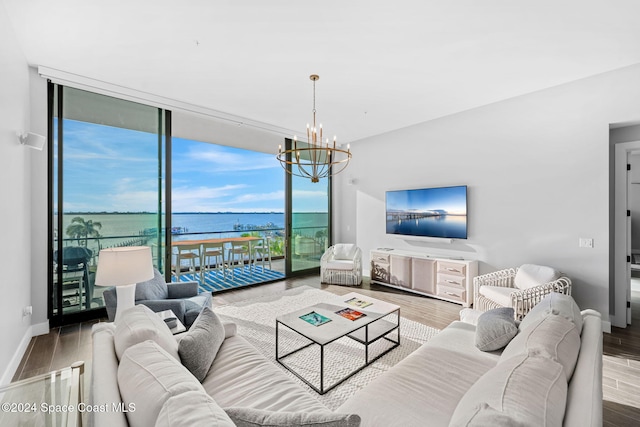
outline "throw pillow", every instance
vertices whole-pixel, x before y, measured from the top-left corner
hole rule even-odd
[[[160,300],[168,298],[168,291],[166,282],[164,276],[154,267],[154,277],[148,281],[137,283],[135,291],[135,301],[144,300]]]
[[[189,330],[180,340],[178,346],[178,352],[183,365],[202,383],[213,362],[225,338],[225,329],[218,317],[210,308],[204,307],[194,322]]]
[[[298,412],[277,412],[241,407],[224,408],[225,410],[237,427],[250,427],[275,426],[292,427],[297,426],[314,427],[359,427],[361,422],[360,416],[353,414],[344,414],[329,412],[310,412],[306,413]]]
[[[517,336],[507,345],[500,357],[499,363],[519,354],[526,354],[531,348],[539,351],[541,355],[557,361],[563,366],[567,380],[571,379],[577,360],[581,344],[580,335],[575,325],[564,317],[552,314],[542,318],[535,323],[519,332]]]
[[[150,340],[155,342],[177,360],[180,360],[178,352],[178,343],[165,323],[159,316],[146,306],[142,305],[137,305],[123,312],[122,316],[116,324],[114,336],[114,342],[116,354],[120,360],[126,349],[132,346],[145,341]]]
[[[155,427],[181,427],[210,426],[229,427],[236,426],[233,422],[221,407],[208,395],[203,391],[188,391],[169,398],[162,407],[155,424]]]
[[[476,328],[475,341],[476,347],[483,351],[492,351],[500,349],[508,344],[518,331],[514,318],[514,312],[513,308],[502,307],[490,310],[481,314],[478,318]]]
[[[336,244],[334,247],[334,259],[339,260],[352,260],[355,250],[355,244]]]
[[[523,330],[535,323],[541,318],[553,314],[562,316],[576,325],[579,333],[582,331],[583,320],[581,312],[576,303],[571,296],[553,292],[546,296],[535,306],[529,312],[520,323],[519,329]]]
[[[118,369],[118,384],[124,405],[127,409],[135,405],[135,410],[131,410],[126,414],[128,422],[131,427],[145,427],[154,425],[164,404],[172,396],[189,391],[195,391],[206,393],[200,383],[190,374],[188,370],[153,341],[145,341],[127,349],[121,359]]]
[[[485,404],[509,417],[513,418],[513,425],[542,426],[562,426],[565,411],[568,387],[562,366],[553,360],[531,353],[514,357],[497,365],[488,371],[471,386],[460,400],[451,418],[449,426],[468,426],[477,415],[480,407]]]
[[[557,279],[560,277],[560,272],[550,267],[531,264],[525,264],[519,267],[514,279],[514,286],[519,289],[524,290],[533,287],[548,283]]]

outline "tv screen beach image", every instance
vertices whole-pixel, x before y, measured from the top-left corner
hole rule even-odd
[[[467,186],[462,186],[450,187],[432,188],[391,191],[386,192],[386,230],[387,234],[430,237],[467,239]]]

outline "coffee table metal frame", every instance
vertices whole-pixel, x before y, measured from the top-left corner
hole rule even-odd
[[[351,307],[347,304],[342,305],[328,304],[317,304],[301,310],[276,318],[276,360],[284,367],[319,394],[323,395],[400,345],[400,309],[399,305],[385,313],[368,312],[366,308],[362,309],[355,307]],[[324,380],[324,354],[326,346],[344,337],[348,337],[364,346],[364,364],[329,386],[325,387]],[[315,344],[320,347],[320,388],[317,387],[282,360]],[[311,334],[302,332],[289,320],[312,311],[321,311],[322,315],[331,318],[331,322],[318,326],[311,326],[315,328],[327,328],[322,332],[329,333],[320,338]],[[310,341],[308,344],[293,350],[283,355],[279,355],[279,334],[280,324]],[[380,339],[384,339],[391,342],[392,346],[373,358],[369,359],[369,346]],[[365,317],[352,321],[343,318],[334,312],[347,307],[366,313]],[[397,330],[397,341],[387,336],[392,332]],[[390,316],[397,318],[395,323],[385,319]],[[352,327],[345,326],[344,321],[352,322]],[[308,329],[304,320],[299,320],[305,324],[298,324]],[[361,296],[362,299],[373,300],[373,298]],[[378,331],[370,331],[370,327]]]

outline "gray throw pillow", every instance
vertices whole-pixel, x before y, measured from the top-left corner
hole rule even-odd
[[[168,298],[168,291],[164,276],[154,267],[154,277],[144,282],[141,282],[136,285],[135,294],[135,301],[144,300],[160,300]]]
[[[297,412],[276,412],[243,407],[231,407],[224,410],[237,427],[258,427],[267,426],[271,427],[275,426],[292,427],[296,426],[315,427],[359,427],[361,422],[360,416],[355,414],[344,414],[329,412],[311,412],[307,413]]]
[[[205,306],[189,330],[180,340],[178,347],[178,352],[183,365],[202,383],[213,362],[225,338],[225,329],[217,315],[208,307]]]
[[[498,350],[506,346],[518,332],[514,317],[514,309],[504,307],[490,310],[478,316],[475,338],[476,347],[483,351],[491,351]]]

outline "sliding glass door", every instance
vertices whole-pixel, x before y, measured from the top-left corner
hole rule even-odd
[[[287,255],[286,271],[288,276],[312,273],[319,271],[321,257],[326,249],[330,244],[331,229],[330,224],[330,193],[331,185],[330,178],[323,178],[316,182],[311,182],[311,178],[304,178],[286,173],[286,191]],[[288,139],[285,142],[287,149],[290,149],[292,141]],[[303,144],[298,141],[298,145]]]
[[[52,171],[51,212],[51,255],[50,318],[53,324],[68,323],[64,319],[82,319],[82,313],[101,309],[106,305],[102,295],[104,288],[94,286],[99,251],[103,248],[140,245],[153,247],[154,264],[162,270],[164,254],[164,198],[165,112],[156,108],[76,89],[50,84],[50,107],[52,111],[50,126],[53,145],[50,155]]]

